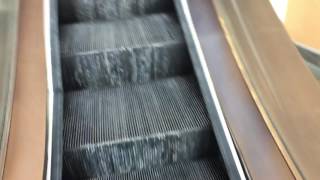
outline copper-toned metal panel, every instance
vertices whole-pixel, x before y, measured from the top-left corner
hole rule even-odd
[[[208,84],[213,83],[228,127],[231,132],[233,140],[237,147],[237,151],[249,178],[256,179],[277,179],[281,180],[286,179],[294,179],[293,175],[270,133],[249,91],[235,60],[226,38],[218,20],[216,13],[211,0],[188,0],[179,2],[182,4],[187,2],[192,19],[192,23],[188,23],[185,17],[187,12],[181,13],[183,10],[178,10],[184,26],[184,30],[187,38],[193,61],[202,90],[207,101],[210,101],[208,88]],[[206,66],[201,66],[199,62],[201,57],[200,56],[204,57]],[[194,47],[197,40],[201,47],[200,51]],[[204,71],[209,71],[209,79],[205,79]],[[191,33],[193,27],[195,30],[196,36]],[[207,102],[208,108],[212,108],[209,103]],[[218,122],[216,122],[213,126],[218,126]],[[231,162],[226,162],[227,166]]]
[[[294,174],[297,179],[318,179],[320,176],[320,156],[318,155],[320,151],[320,87],[318,83],[306,66],[283,27],[275,15],[268,1],[244,0],[212,0],[215,6],[220,19],[237,63],[253,97],[263,117],[263,119]]]
[[[22,0],[20,6],[20,18],[18,44],[17,55],[17,66],[15,86],[13,102],[11,126],[9,137],[7,154],[6,159],[3,179],[8,180],[18,180],[22,179],[29,180],[41,180],[43,177],[45,150],[46,113],[46,77],[45,68],[44,45],[42,0]]]

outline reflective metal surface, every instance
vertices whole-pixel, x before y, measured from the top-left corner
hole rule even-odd
[[[289,179],[293,179],[293,176],[276,144],[267,128],[259,111],[247,87],[234,58],[218,19],[218,17],[211,0],[180,0],[179,2],[188,3],[189,11],[193,23],[191,25],[186,23],[186,13],[180,13],[180,18],[184,27],[183,27],[200,85],[207,104],[207,108],[210,114],[215,109],[210,102],[210,96],[215,93],[216,98],[219,103],[219,107],[222,113],[221,120],[226,122],[225,134],[230,133],[232,138],[228,144],[224,143],[222,134],[218,128],[221,121],[214,121],[213,124],[216,129],[216,133],[217,139],[220,143],[226,164],[231,179],[252,179],[267,180],[271,179],[276,180]],[[241,169],[241,167],[234,168],[234,161],[240,161],[236,159],[240,159],[241,165],[246,177],[239,177]],[[237,151],[231,159],[227,151],[229,146]],[[211,83],[215,92],[207,90]],[[199,66],[201,58],[205,65]],[[207,76],[204,76],[204,72],[207,72]],[[235,147],[231,147],[234,143]]]
[[[0,0],[0,174],[2,178],[3,165],[5,158],[7,143],[9,128],[10,127],[11,111],[15,75],[16,53],[16,47],[18,18],[18,14],[19,0]]]
[[[264,121],[272,135],[296,179],[319,179],[320,175],[319,169],[320,165],[320,159],[319,155],[320,149],[320,137],[319,133],[320,123],[320,87],[316,79],[304,63],[302,58],[295,47],[281,23],[276,17],[270,4],[266,1],[244,0],[213,0],[226,36],[238,66],[245,80],[251,94],[262,116]]]

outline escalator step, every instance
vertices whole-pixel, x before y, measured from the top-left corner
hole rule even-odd
[[[143,179],[158,180],[228,180],[228,176],[223,165],[223,162],[216,159],[205,159],[207,160],[202,160],[190,162],[182,162],[171,165],[158,168],[147,169],[143,170],[120,175],[116,175],[104,178],[100,178],[92,179],[90,180],[139,180]]]
[[[78,89],[95,88],[106,86],[120,86],[129,82],[136,83],[143,83],[152,80],[177,75],[189,73],[192,68],[185,42],[180,28],[176,18],[166,14],[159,14],[144,17],[106,23],[83,23],[70,25],[66,25],[61,28],[61,38],[62,68],[64,80],[64,87],[66,91]]]
[[[201,95],[194,77],[178,77],[160,80],[142,85],[128,85],[117,88],[111,88],[99,90],[87,90],[70,92],[65,95],[64,120],[64,174],[67,179],[80,178],[100,177],[104,175],[119,173],[125,173],[150,167],[155,167],[180,161],[187,160],[197,159],[211,155],[218,155],[217,148]]]
[[[59,0],[60,18],[61,23],[71,23],[85,21],[105,20],[106,21],[127,18],[134,16],[164,12],[169,12],[173,10],[173,0]]]

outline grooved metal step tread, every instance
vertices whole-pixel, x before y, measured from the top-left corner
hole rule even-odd
[[[83,21],[108,21],[118,19],[128,18],[134,16],[164,12],[169,12],[174,10],[172,0],[88,0],[59,0],[60,16],[60,21],[63,23],[69,23]]]
[[[93,53],[97,51],[123,48],[125,47],[130,48],[150,46],[153,44],[170,43],[179,43],[184,42],[183,34],[178,21],[174,15],[168,14],[156,14],[142,17],[135,17],[130,19],[108,22],[84,23],[78,23],[66,25],[62,25],[60,33],[61,35],[61,52],[63,57],[68,56],[73,56],[79,53]]]
[[[66,90],[90,88],[95,88],[103,86],[119,86],[128,82],[141,83],[165,77],[188,73],[192,70],[189,56],[180,26],[176,18],[167,14],[157,14],[128,20],[115,21],[106,23],[81,23],[62,26],[60,30],[60,42],[62,58],[62,66],[64,81],[64,86]]]
[[[167,79],[155,81],[144,85],[129,85],[117,88],[111,88],[99,90],[87,90],[70,92],[65,95],[64,120],[64,168],[66,172],[65,176],[76,178],[99,177],[107,174],[124,173],[149,167],[159,166],[184,160],[196,159],[210,155],[216,155],[217,147],[204,104],[195,79],[194,77],[176,77]]]
[[[228,176],[223,165],[223,162],[216,159],[206,159],[204,160],[184,162],[177,163],[172,165],[155,168],[142,170],[120,175],[114,175],[109,177],[90,179],[93,180],[139,180],[143,179],[154,180],[228,180]]]

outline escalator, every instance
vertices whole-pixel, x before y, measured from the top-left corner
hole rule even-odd
[[[171,0],[60,0],[58,7],[60,59],[63,90],[63,179],[164,179],[228,179],[224,162],[214,135],[211,122],[195,75],[181,27]]]

